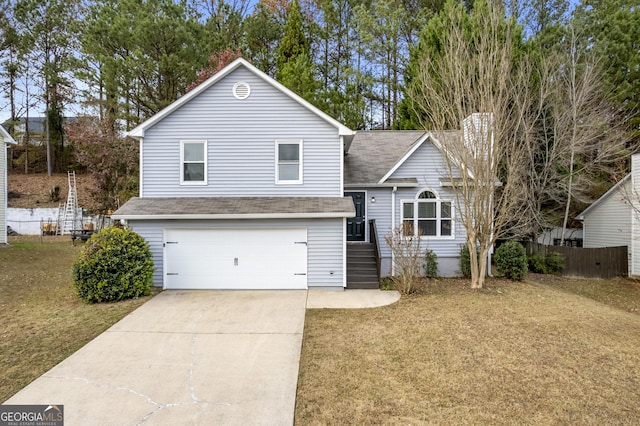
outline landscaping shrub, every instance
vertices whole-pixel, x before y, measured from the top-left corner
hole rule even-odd
[[[73,275],[74,283],[78,296],[88,302],[111,302],[148,295],[152,282],[152,275],[154,267],[151,252],[147,243],[143,238],[131,230],[109,227],[96,233],[86,242],[85,246],[73,266]]]
[[[528,269],[528,263],[526,253],[524,247],[519,243],[512,240],[501,245],[496,251],[494,258],[497,270],[499,274],[509,279],[519,281],[523,280],[527,273]]]
[[[466,244],[462,244],[460,252],[460,272],[463,278],[471,278],[470,252]]]
[[[561,253],[553,252],[549,252],[545,257],[545,261],[547,269],[547,273],[554,274],[558,273],[565,267],[564,257]]]
[[[549,252],[545,255],[538,254],[529,258],[529,268],[532,272],[546,274],[555,274],[561,271],[564,267],[564,257],[562,254],[554,252]]]
[[[436,278],[438,275],[438,266],[437,255],[431,250],[426,249],[424,259],[425,261],[423,267],[426,277],[431,278]]]
[[[420,268],[422,254],[420,237],[412,234],[406,235],[402,226],[394,229],[391,234],[385,236],[385,240],[391,249],[393,256],[394,275],[391,278],[397,290],[402,294],[409,294],[418,292],[423,284]]]
[[[529,258],[529,268],[532,272],[536,273],[540,273],[544,274],[547,273],[547,268],[545,258],[546,257],[540,254],[536,254]]]

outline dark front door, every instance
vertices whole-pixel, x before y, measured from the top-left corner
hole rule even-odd
[[[354,203],[356,216],[352,218],[347,218],[347,241],[365,241],[365,229],[366,225],[365,220],[365,215],[366,203],[365,192],[345,192],[345,196],[351,196]]]

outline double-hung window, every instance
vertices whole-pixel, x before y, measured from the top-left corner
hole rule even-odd
[[[302,140],[280,140],[276,142],[276,184],[302,184]]]
[[[422,237],[449,238],[453,238],[453,226],[452,205],[450,201],[441,200],[433,191],[421,191],[415,200],[406,201],[402,201],[402,211],[403,231],[405,235],[413,235]]]
[[[185,140],[181,142],[181,184],[188,185],[207,185],[207,142],[203,140]]]

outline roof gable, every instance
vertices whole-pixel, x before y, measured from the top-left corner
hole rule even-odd
[[[594,211],[615,193],[623,189],[624,185],[631,181],[632,174],[628,173],[624,178],[619,181],[612,187],[602,195],[588,207],[576,217],[579,220],[584,220],[586,216]]]
[[[404,154],[384,176],[380,179],[378,183],[383,183],[393,175],[418,149],[429,139],[437,149],[444,155],[445,155],[440,144],[438,140],[429,133],[426,133],[418,139],[411,147],[408,148]]]
[[[4,141],[7,144],[18,144],[4,128],[3,126],[0,126],[0,136]]]
[[[171,104],[135,128],[128,132],[128,136],[136,138],[143,138],[146,130],[150,128],[203,92],[227,76],[232,72],[240,67],[243,67],[262,80],[310,111],[321,119],[325,121],[337,129],[340,136],[344,136],[348,138],[353,136],[355,132],[340,123],[315,107],[305,100],[252,65],[246,60],[239,58],[202,83],[194,89],[187,93]]]
[[[345,156],[345,184],[377,184],[409,149],[425,135],[424,131],[381,131],[358,131],[355,136],[348,152]]]
[[[355,136],[349,151],[345,158],[345,184],[373,184],[380,185],[398,183],[397,179],[392,178],[393,174],[404,164],[428,141],[444,156],[448,155],[440,140],[430,132],[420,131],[396,131],[386,130],[384,131],[376,131],[358,132]],[[460,132],[443,132],[444,137],[456,138]]]

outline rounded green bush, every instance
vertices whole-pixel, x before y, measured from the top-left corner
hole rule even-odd
[[[528,263],[525,249],[520,243],[513,241],[508,241],[510,242],[503,243],[496,251],[494,258],[497,270],[500,275],[512,280],[520,281],[524,279],[528,270]]]
[[[547,267],[545,255],[537,254],[530,257],[528,261],[529,263],[529,268],[532,272],[536,273],[547,274]]]
[[[532,272],[546,274],[557,274],[565,267],[564,257],[561,253],[553,252],[548,252],[546,255],[538,254],[529,258],[529,268]]]
[[[152,284],[152,277],[154,266],[150,249],[147,243],[141,236],[130,230],[113,227],[107,227],[96,233],[86,242],[85,246],[73,266],[73,280],[78,296],[88,302],[111,302],[148,295]]]
[[[564,256],[560,253],[554,252],[550,252],[546,254],[545,260],[547,273],[554,274],[559,273],[565,267]]]
[[[425,250],[425,261],[423,266],[426,277],[431,278],[438,278],[438,264],[437,257],[436,253],[431,250]]]

